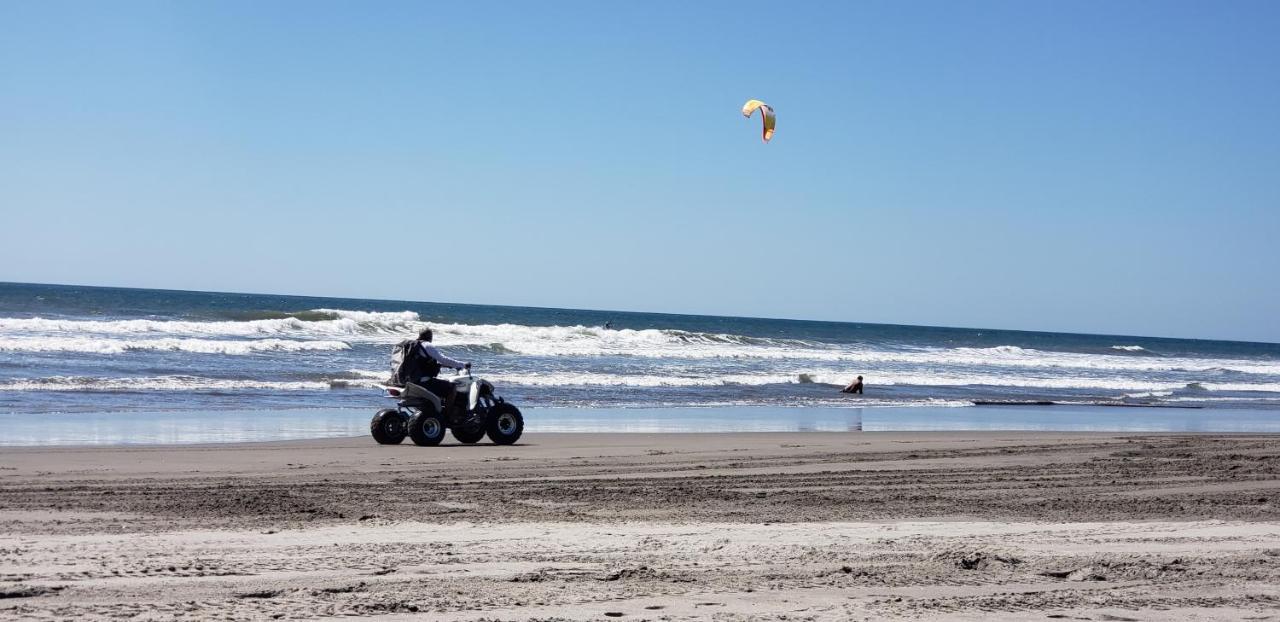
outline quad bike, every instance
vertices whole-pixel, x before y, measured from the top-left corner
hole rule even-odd
[[[371,434],[379,444],[399,444],[408,436],[417,446],[437,446],[444,438],[446,430],[451,430],[455,439],[464,444],[475,444],[487,435],[494,444],[511,445],[521,437],[524,425],[522,414],[515,406],[494,395],[493,385],[486,380],[472,377],[469,368],[450,379],[457,392],[447,412],[443,412],[443,401],[441,397],[416,384],[406,382],[403,387],[387,386],[388,397],[398,398],[397,407],[378,410],[371,422]]]

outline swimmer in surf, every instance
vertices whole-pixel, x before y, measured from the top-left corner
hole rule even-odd
[[[859,394],[863,394],[863,377],[859,375],[854,381],[840,391],[844,393]]]

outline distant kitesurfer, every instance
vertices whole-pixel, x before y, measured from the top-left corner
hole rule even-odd
[[[860,374],[854,381],[840,391],[844,393],[859,394],[863,394],[863,378]]]

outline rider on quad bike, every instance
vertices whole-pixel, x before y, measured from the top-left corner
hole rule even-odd
[[[444,366],[457,370],[469,369],[472,364],[455,360],[443,354],[432,344],[433,334],[431,329],[425,328],[418,334],[418,362],[417,369],[421,371],[421,376],[416,377],[417,383],[441,398],[444,402],[443,411],[449,412],[457,393],[454,383],[437,378],[440,371]]]
[[[473,444],[487,436],[497,445],[511,445],[519,439],[523,430],[523,418],[518,408],[496,395],[492,383],[471,375],[470,363],[454,360],[440,353],[431,343],[432,331],[424,328],[415,340],[406,340],[397,344],[392,351],[392,375],[385,386],[388,396],[398,400],[396,408],[386,408],[378,411],[371,422],[371,433],[378,444],[398,444],[408,437],[417,445],[429,446],[439,444],[449,430],[460,443]],[[462,370],[451,379],[437,378],[443,366]]]

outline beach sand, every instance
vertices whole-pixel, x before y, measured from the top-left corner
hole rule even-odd
[[[329,616],[410,617],[437,620],[798,620],[903,619],[1280,620],[1280,436],[1005,432],[727,433],[723,434],[528,434],[519,446],[378,447],[369,438],[177,447],[67,447],[0,450],[0,619],[311,619]]]

